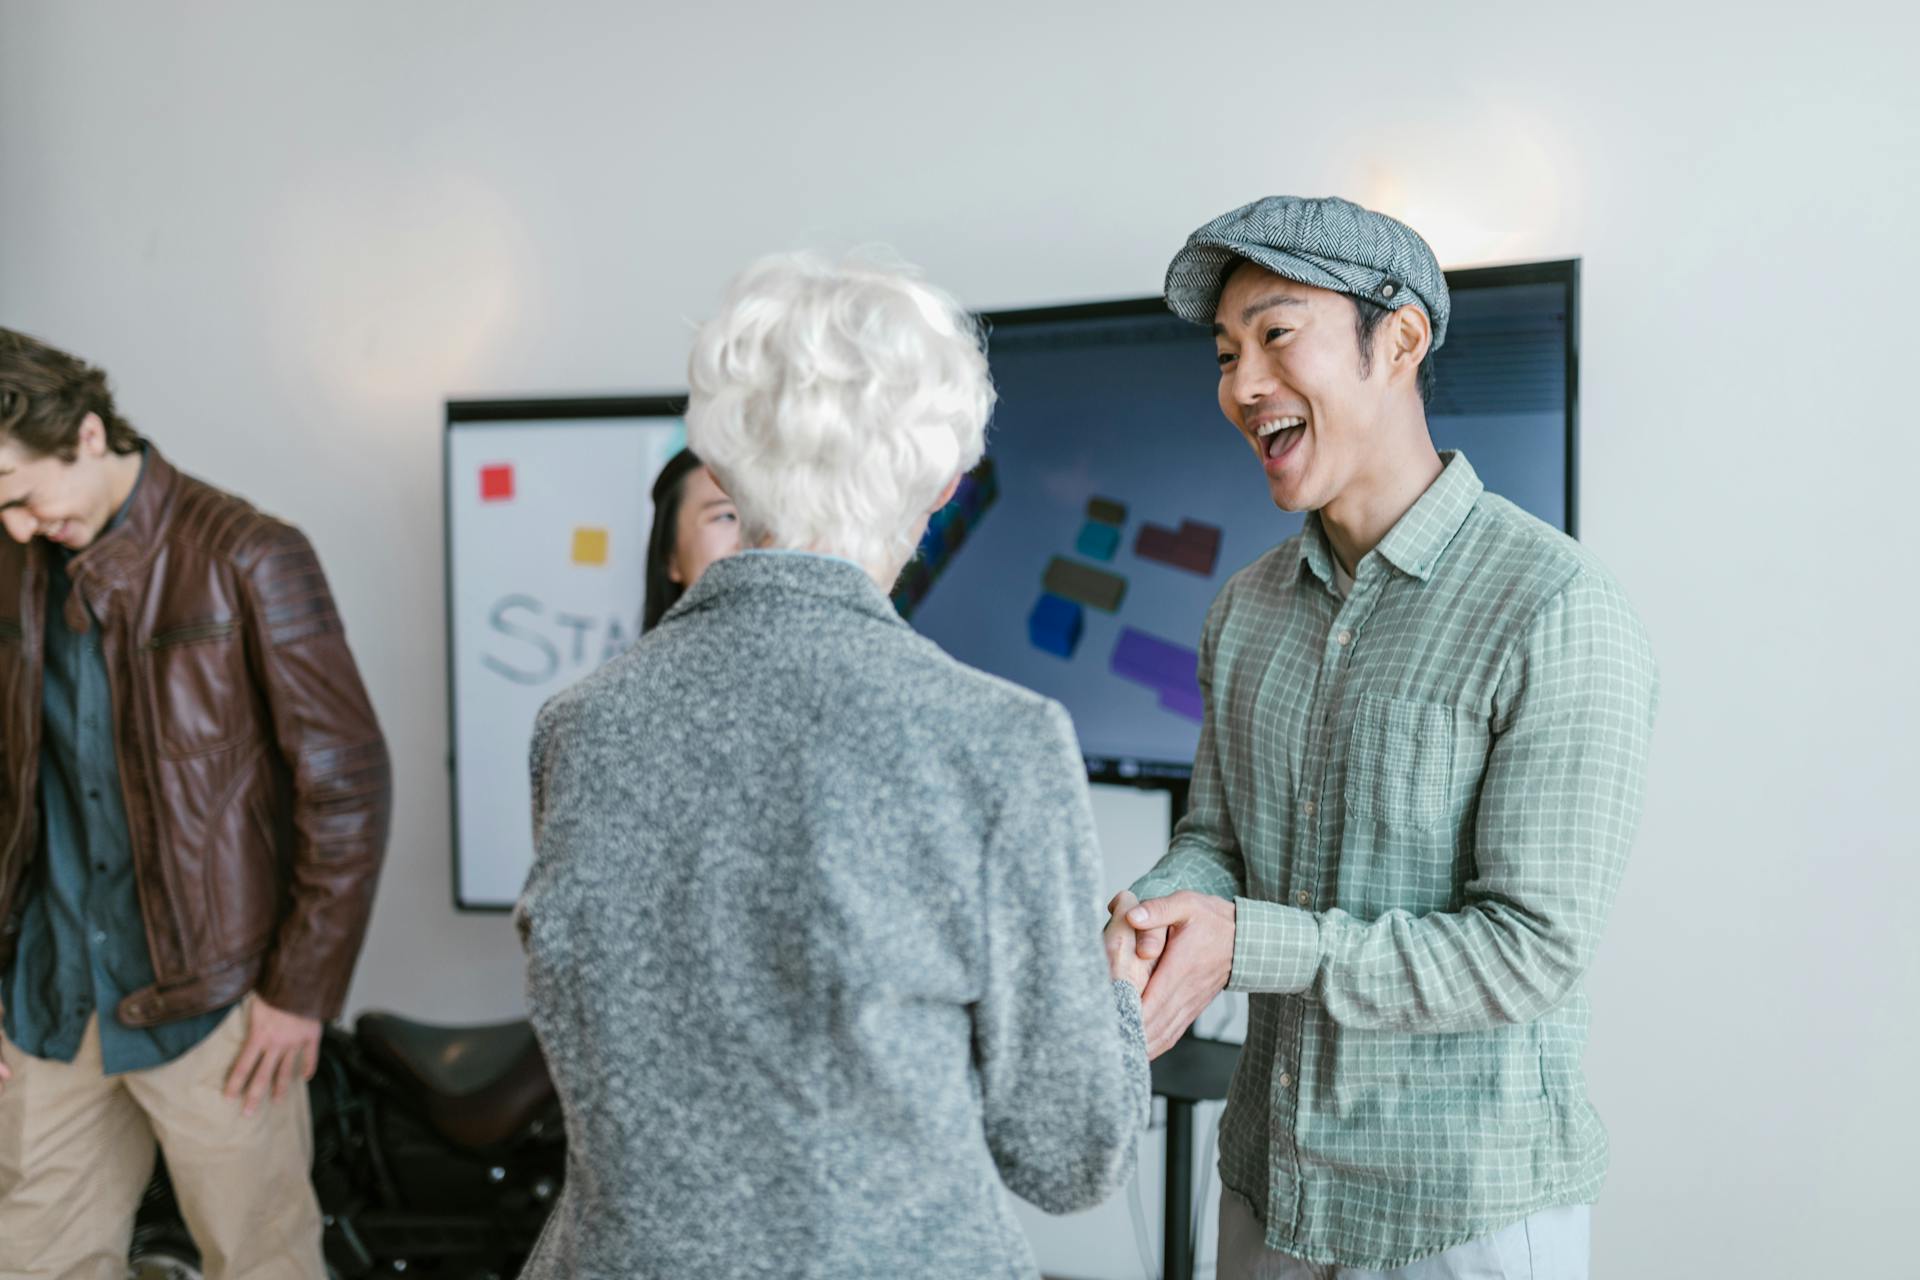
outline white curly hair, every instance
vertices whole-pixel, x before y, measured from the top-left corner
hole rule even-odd
[[[926,516],[950,481],[979,462],[994,396],[978,326],[949,296],[919,279],[911,269],[856,258],[836,265],[813,253],[767,256],[732,281],[721,313],[700,328],[689,363],[688,441],[736,504],[744,545],[817,551],[840,555],[866,567],[897,569],[911,558]]]

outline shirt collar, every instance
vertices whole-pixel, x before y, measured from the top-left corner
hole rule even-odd
[[[1463,452],[1447,451],[1440,453],[1444,469],[1412,507],[1396,523],[1376,548],[1381,557],[1408,575],[1427,581],[1485,489]],[[1332,584],[1332,553],[1317,510],[1307,515],[1300,547],[1301,562],[1325,583]]]
[[[1322,582],[1331,586],[1333,559],[1331,549],[1321,523],[1318,511],[1311,511],[1306,514],[1300,545],[1300,557],[1302,564]]]

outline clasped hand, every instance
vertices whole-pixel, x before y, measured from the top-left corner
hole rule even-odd
[[[1142,1011],[1149,1059],[1158,1057],[1173,1045],[1227,983],[1232,967],[1235,920],[1234,902],[1210,895],[1184,891],[1142,903],[1124,890],[1109,902],[1110,919],[1103,936],[1112,977],[1132,982],[1142,993]]]

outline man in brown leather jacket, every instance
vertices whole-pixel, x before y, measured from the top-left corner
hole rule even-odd
[[[209,1277],[321,1276],[320,1219],[308,1176],[312,1151],[305,1083],[316,1069],[321,1023],[339,1014],[365,929],[388,828],[389,759],[314,551],[299,531],[173,468],[118,415],[101,371],[20,333],[0,331],[0,599],[0,1276],[124,1276],[131,1223],[159,1143]]]

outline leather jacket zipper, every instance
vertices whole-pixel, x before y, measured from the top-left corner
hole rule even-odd
[[[150,651],[154,651],[221,637],[232,634],[237,628],[237,623],[226,621],[181,627],[156,635],[149,640],[145,647]]]
[[[8,917],[0,920],[0,939],[12,932],[5,927],[17,918],[21,904],[17,886],[24,880],[27,859],[32,856],[24,837],[38,816],[37,800],[32,797],[32,780],[38,764],[39,745],[36,741],[23,755],[22,761],[12,762],[19,771],[13,783],[21,802],[16,805],[17,817],[13,827],[0,845],[0,899]],[[32,669],[32,715],[37,716],[44,700],[44,656],[43,652],[36,659],[29,653]],[[8,636],[30,649],[25,628],[21,622],[10,619],[0,625]],[[22,581],[29,599],[38,584],[30,564]]]

